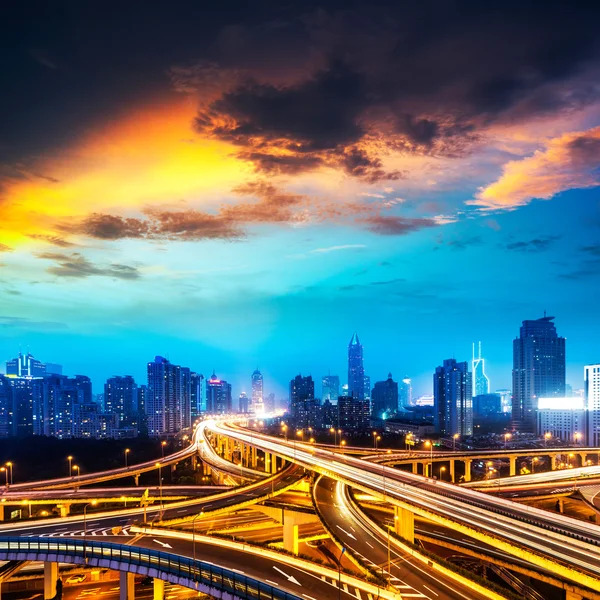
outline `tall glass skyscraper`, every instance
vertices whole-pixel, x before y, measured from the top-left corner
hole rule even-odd
[[[443,360],[443,365],[436,368],[434,376],[434,413],[436,430],[445,436],[459,434],[462,438],[473,434],[472,383],[472,378],[468,368],[468,362],[458,362],[454,359]]]
[[[481,355],[481,341],[478,344],[478,356],[475,355],[475,344],[473,344],[472,365],[473,393],[472,391],[472,396],[486,395],[490,393],[490,382],[488,377],[485,372],[485,361]]]
[[[539,319],[523,321],[519,337],[513,341],[513,378],[512,425],[514,429],[525,432],[536,432],[538,400],[541,397],[565,397],[565,365],[566,355],[565,338],[558,336],[552,317],[545,316]]]
[[[323,402],[328,400],[334,404],[337,404],[338,398],[340,394],[340,385],[339,376],[335,375],[328,375],[322,377],[322,393],[321,398]]]
[[[365,392],[365,376],[363,362],[363,348],[356,333],[354,333],[348,346],[348,396],[363,400],[366,397]]]
[[[251,382],[251,412],[258,414],[264,413],[264,404],[263,377],[260,371],[257,369],[252,373]]]

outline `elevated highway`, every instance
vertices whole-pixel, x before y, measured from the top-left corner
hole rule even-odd
[[[372,463],[352,457],[298,443],[291,444],[282,440],[259,434],[251,434],[237,427],[212,422],[205,425],[220,435],[233,438],[279,456],[376,496],[398,507],[400,521],[407,524],[417,515],[452,528],[542,568],[553,571],[559,576],[600,592],[600,527],[559,515],[555,515],[478,492]]]

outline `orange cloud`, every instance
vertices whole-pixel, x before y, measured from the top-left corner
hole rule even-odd
[[[568,133],[550,140],[544,150],[538,150],[533,155],[521,160],[510,161],[504,167],[502,176],[495,182],[481,189],[474,200],[468,203],[487,209],[510,209],[527,204],[534,199],[549,199],[558,193],[569,189],[593,187],[600,185],[600,180],[597,169],[600,163],[600,126],[587,131]]]

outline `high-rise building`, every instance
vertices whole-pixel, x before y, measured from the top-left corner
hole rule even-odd
[[[594,447],[600,446],[600,363],[599,363],[584,366],[584,392],[586,416],[587,444]]]
[[[343,430],[366,430],[370,425],[371,409],[369,400],[340,396],[338,399],[338,426]]]
[[[248,396],[246,392],[242,392],[239,397],[238,406],[238,411],[241,413],[248,413],[249,411],[249,400]]]
[[[252,373],[251,382],[251,411],[255,414],[264,414],[264,400],[263,381],[263,377],[260,371],[257,369]]]
[[[190,427],[191,417],[190,397],[191,393],[191,373],[189,368],[179,366],[171,363],[166,359],[160,356],[156,356],[154,361],[147,364],[147,374],[148,380],[146,404],[146,412],[148,419],[148,432],[150,436],[172,435],[184,428]]]
[[[339,376],[335,375],[328,375],[322,377],[322,393],[321,398],[322,402],[329,401],[336,405],[338,397],[340,394],[340,383]]]
[[[475,355],[475,344],[473,344],[472,362],[473,396],[486,395],[490,393],[490,382],[488,377],[485,372],[485,360],[481,355],[481,341],[478,344],[478,356]]]
[[[565,338],[558,336],[552,317],[545,316],[539,319],[523,321],[519,337],[513,341],[513,378],[512,425],[514,429],[525,432],[535,432],[537,428],[537,419],[536,415],[539,397],[565,397]]]
[[[472,385],[472,379],[467,362],[458,362],[454,359],[443,360],[443,365],[436,368],[434,376],[434,413],[436,430],[443,435],[450,435],[459,434],[462,438],[473,434]]]
[[[104,412],[116,414],[118,419],[118,427],[137,427],[138,421],[138,387],[133,377],[128,375],[126,376],[117,376],[107,379],[104,388]]]
[[[474,419],[480,420],[491,419],[498,419],[502,412],[501,397],[499,394],[491,393],[489,394],[481,394],[473,397],[473,413]]]
[[[371,393],[371,412],[373,419],[386,419],[395,414],[398,409],[398,383],[394,381],[390,372],[387,379],[388,380],[376,382]]]
[[[88,404],[93,402],[92,385],[90,378],[84,375],[75,375],[75,377],[71,379],[72,384],[77,390],[81,392],[80,401]]]
[[[42,377],[46,372],[45,365],[40,361],[36,359],[29,353],[24,355],[20,351],[18,357],[17,357],[6,362],[6,373],[8,376],[19,377]]]
[[[192,422],[199,418],[206,410],[205,378],[202,374],[192,372],[190,376],[191,378],[191,418]]]
[[[348,396],[360,399],[365,399],[365,376],[363,362],[363,348],[356,333],[354,333],[348,346]]]
[[[365,375],[364,378],[363,391],[364,389],[364,398],[370,399],[371,393],[371,391],[370,376]]]
[[[212,377],[208,379],[206,387],[207,403],[206,407],[209,414],[222,414],[232,412],[232,405],[231,384],[224,380],[219,379],[213,371]]]
[[[311,427],[317,425],[316,408],[318,404],[315,400],[314,393],[314,382],[311,376],[304,377],[300,374],[290,381],[290,411],[291,419],[295,426],[299,428]]]
[[[412,383],[410,378],[404,377],[399,387],[399,402],[398,409],[401,413],[407,407],[413,406],[412,389]]]
[[[269,393],[266,397],[264,401],[264,409],[266,413],[271,413],[275,411],[276,409],[275,393]]]
[[[494,392],[501,397],[501,405],[503,413],[512,413],[512,391],[507,389],[501,389]]]
[[[9,437],[13,435],[13,402],[12,387],[9,378],[2,375],[0,375],[0,438]]]
[[[585,445],[586,443],[584,399],[571,397],[553,397],[549,398],[538,398],[538,409],[536,413],[537,429],[541,434],[551,434],[551,438],[560,438],[564,443]]]

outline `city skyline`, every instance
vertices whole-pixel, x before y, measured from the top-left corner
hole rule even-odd
[[[600,104],[595,88],[598,53],[593,2],[573,10],[556,2],[544,12],[531,3],[509,2],[498,19],[479,3],[383,7],[281,6],[275,11],[192,7],[184,23],[172,8],[145,8],[138,37],[114,23],[136,21],[139,14],[127,5],[98,15],[68,8],[43,31],[14,5],[3,23],[4,56],[0,166],[0,325],[3,335],[0,357],[10,358],[21,344],[44,358],[58,354],[68,370],[104,380],[126,363],[137,377],[152,353],[208,371],[215,365],[239,390],[242,375],[259,365],[283,394],[288,376],[299,368],[316,376],[345,372],[341,344],[355,328],[368,348],[364,369],[375,381],[390,372],[411,376],[418,394],[426,387],[432,364],[452,356],[468,361],[472,341],[482,340],[492,386],[510,388],[511,341],[521,321],[550,311],[569,340],[569,381],[579,388],[585,363],[597,361],[595,342],[600,334],[592,288],[600,273],[600,205],[598,191]]]

